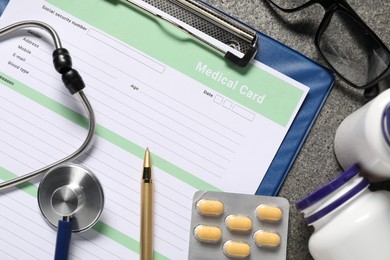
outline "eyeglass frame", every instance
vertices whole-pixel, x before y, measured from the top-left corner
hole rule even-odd
[[[284,12],[289,13],[297,12],[315,4],[319,4],[325,9],[325,13],[315,35],[314,42],[317,49],[322,58],[331,69],[342,79],[350,85],[355,88],[360,89],[364,89],[368,91],[378,86],[376,85],[385,78],[390,75],[390,64],[388,64],[386,69],[383,72],[370,82],[362,86],[357,85],[353,83],[347,79],[336,70],[326,58],[322,52],[319,46],[319,42],[322,35],[327,29],[333,15],[338,11],[344,12],[351,16],[357,22],[361,25],[380,46],[388,53],[388,57],[390,58],[390,51],[379,37],[375,33],[360,17],[348,3],[344,0],[311,0],[300,6],[291,9],[283,8],[279,6],[271,0],[268,0],[271,4]]]

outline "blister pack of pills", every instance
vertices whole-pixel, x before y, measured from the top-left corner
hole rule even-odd
[[[289,202],[284,198],[278,197],[251,195],[221,192],[197,191],[193,198],[190,239],[189,240],[189,260],[195,260],[222,259],[220,260],[241,259],[282,260],[286,259],[289,207]]]

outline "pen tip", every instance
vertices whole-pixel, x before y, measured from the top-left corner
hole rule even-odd
[[[144,168],[149,168],[151,167],[150,154],[149,148],[146,148],[144,158]]]

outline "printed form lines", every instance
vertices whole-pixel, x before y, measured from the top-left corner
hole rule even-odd
[[[11,243],[9,238],[12,236],[14,236],[14,234],[7,229],[0,227],[0,232],[2,235],[0,238],[0,239],[3,243],[0,244],[2,247],[6,246],[1,244],[9,244],[7,245],[13,248],[12,249],[19,251],[23,252],[24,254],[29,256],[31,260],[32,259],[39,259],[23,248],[21,247],[17,247],[15,244]],[[6,240],[2,239],[2,237],[7,237],[8,239]],[[16,257],[15,259],[17,259]]]
[[[128,119],[138,124],[152,132],[173,143],[174,143],[184,149],[189,151],[202,158],[205,160],[207,160],[212,163],[219,167],[223,167],[221,166],[216,164],[210,160],[198,153],[196,153],[167,136],[164,135],[160,132],[151,128],[145,124],[141,122],[136,120],[127,114],[122,112],[118,110],[113,109],[116,113],[120,114]],[[126,123],[121,123],[121,125],[135,132],[140,135],[144,136],[146,139],[147,137],[136,130],[139,130],[128,127]],[[131,110],[134,112],[136,112],[144,116],[149,118],[150,120],[154,120],[155,123],[157,121],[147,116],[143,113],[134,109]],[[111,108],[99,100],[95,99],[95,101],[100,102],[102,106],[107,106],[107,108]],[[189,138],[184,136],[175,130],[174,133],[182,136],[186,138],[187,139],[193,141]],[[108,114],[103,114],[102,112],[98,112],[104,116],[111,119],[111,116]],[[168,127],[159,122],[161,126],[170,130],[172,130]],[[152,140],[153,142],[158,143],[158,141],[154,140]],[[196,144],[200,147],[202,145]],[[203,148],[208,149],[207,147],[203,147]],[[222,158],[226,160],[228,159],[224,158]]]
[[[138,81],[149,88],[153,89],[155,92],[159,92],[160,95],[163,95],[169,98],[176,103],[191,110],[196,113],[201,114],[205,118],[224,127],[228,130],[231,131],[237,135],[242,137],[243,135],[234,130],[229,127],[222,124],[216,121],[216,120],[205,115],[176,99],[166,94],[161,91],[156,89],[149,85],[140,81],[132,75],[119,69],[113,64],[100,59],[97,59],[96,56],[84,50],[77,47],[71,43],[67,42],[67,44],[71,45],[79,51],[84,53],[88,57],[86,58],[76,56],[78,61],[80,61],[86,64],[90,67],[92,67],[98,70],[99,74],[106,74],[109,78],[115,79],[115,77],[98,68],[104,66],[97,66],[89,62],[84,61],[87,60],[96,59],[105,65],[109,65],[109,66],[114,68],[121,73]],[[97,31],[92,34],[95,38],[100,39],[100,36],[104,37],[105,39],[108,38],[112,41],[115,41],[117,44],[122,45],[120,42],[95,30],[93,31]],[[90,74],[87,74],[91,77],[103,83],[107,81],[105,81],[100,79]],[[50,64],[46,61],[51,59],[45,59],[45,60],[37,56],[33,56],[36,58],[40,59],[43,63]],[[234,141],[229,137],[226,136],[224,137],[229,139],[238,145],[238,142]],[[50,54],[42,50],[46,55]],[[162,104],[168,107],[171,107],[167,104]],[[176,110],[177,113],[181,113],[180,111]],[[204,125],[202,126],[208,128],[208,126]],[[209,128],[209,130],[214,131],[213,129]],[[109,47],[116,49],[110,45]],[[128,95],[128,93],[124,93],[122,94]],[[199,120],[198,123],[203,124]],[[83,73],[88,73],[84,71]],[[156,100],[159,102],[161,101]],[[222,133],[217,133],[220,134]]]
[[[161,148],[166,150],[175,155],[183,160],[195,165],[199,168],[216,176],[220,178],[222,177],[211,171],[198,163],[195,162],[176,152],[176,150],[168,148],[167,145],[162,144],[161,142],[155,139],[153,139],[149,136],[142,134],[142,130],[141,132],[129,127],[127,124],[123,123],[112,120],[112,119],[110,115],[107,115],[100,113],[99,114],[105,117],[109,120],[113,121],[111,122],[119,125],[129,130],[130,131],[137,133],[137,135],[141,136],[149,140],[151,144],[152,143],[159,145]],[[212,161],[207,158],[204,158],[204,156],[198,154],[197,153],[198,157],[202,157],[206,160],[209,161],[217,166],[222,169],[224,169],[223,166],[215,164],[216,163]],[[192,153],[194,153],[193,151],[184,146],[180,144],[178,144],[178,145]],[[150,130],[155,131],[154,129],[150,129]],[[134,119],[129,118],[132,120]],[[157,134],[161,135],[160,133]]]
[[[103,33],[93,28],[88,31],[88,35],[98,41],[117,52],[125,55],[129,58],[136,61],[145,66],[156,71],[156,72],[163,73],[165,69],[165,66],[141,53],[127,45],[114,38]]]
[[[111,157],[109,161],[116,159],[113,156],[101,150],[99,151],[105,155],[101,156],[95,156],[88,151],[87,156],[90,160],[86,166],[95,172],[99,172],[99,168],[91,165],[97,165],[102,164],[111,169],[111,170],[116,177],[115,178],[110,175],[105,175],[105,179],[110,179],[110,182],[104,182],[105,189],[110,189],[112,193],[117,194],[113,197],[120,200],[119,198],[122,197],[122,199],[128,199],[128,196],[124,196],[123,194],[133,194],[138,198],[140,195],[138,190],[131,188],[135,185],[139,186],[140,184],[139,172],[139,170],[132,166],[127,164],[124,169],[130,168],[131,171],[125,172],[121,169],[114,166],[109,165],[105,162],[98,159],[98,157]],[[156,196],[161,196],[169,200],[169,203],[173,203],[179,205],[184,209],[189,210],[188,208],[167,196],[165,196],[165,193],[161,193],[159,189],[155,191]],[[162,182],[158,182],[158,185],[163,185],[162,189],[166,187],[172,190],[168,185]],[[123,180],[117,178],[117,173],[125,177]],[[139,206],[139,201],[134,199],[130,199],[135,203]],[[186,197],[182,196],[184,197],[179,201],[185,200]],[[126,180],[130,178],[130,181],[126,181]],[[101,171],[104,168],[100,167]],[[123,188],[117,188],[121,186]],[[191,200],[188,197],[187,200]]]
[[[76,136],[72,133],[63,129],[65,128],[60,128],[46,119],[39,115],[27,109],[12,101],[1,98],[6,101],[13,106],[14,109],[12,111],[3,107],[3,111],[8,112],[11,116],[13,118],[18,120],[24,124],[28,124],[28,127],[21,127],[17,126],[15,122],[7,121],[6,122],[13,127],[23,132],[31,138],[32,136],[35,140],[44,141],[49,146],[60,151],[58,147],[47,141],[49,136],[50,137],[59,142],[61,142],[71,148],[75,148],[76,146],[69,142],[69,136],[74,140],[78,139],[81,142],[81,138]],[[61,131],[61,135],[62,134],[65,134],[65,139],[63,135],[61,139],[59,135],[54,135],[52,131],[49,131],[49,127],[42,127],[40,122],[44,122],[46,126],[49,125],[57,131]],[[21,117],[17,112],[16,114],[16,109],[20,109],[23,113],[27,113],[30,115],[25,118]],[[36,136],[31,129],[35,129],[41,132],[43,134],[40,136]],[[62,152],[64,147],[62,146]],[[64,139],[68,140],[67,142]]]
[[[142,102],[132,97],[127,93],[119,91],[107,84],[107,79],[101,79],[96,77],[81,70],[86,77],[98,82],[99,85],[103,84],[103,88],[99,88],[98,86],[93,86],[94,90],[101,93],[101,95],[93,100],[100,103],[100,105],[112,110],[116,113],[119,113],[138,124],[142,128],[133,129],[140,134],[145,129],[153,132],[180,148],[178,149],[169,149],[169,152],[186,161],[199,167],[204,171],[212,174],[219,179],[221,178],[221,172],[226,171],[225,164],[226,166],[230,159],[222,154],[221,149],[226,150],[230,153],[234,154],[234,148],[228,148],[225,141],[223,144],[216,141],[212,138],[208,138],[207,134],[203,134],[198,131],[193,130],[193,128],[189,127],[170,116],[163,114],[157,109],[150,106],[148,107],[154,110],[156,115],[152,118],[135,107],[129,107],[132,102],[122,102],[111,95],[110,92],[106,93],[108,88],[111,91],[117,91],[121,94],[145,106],[148,106],[146,102]],[[197,151],[190,149],[166,135],[166,131],[156,130],[147,126],[134,118],[119,110],[114,108],[113,104],[120,102],[120,103],[129,109],[135,111],[144,118],[151,120],[161,128],[166,129],[175,136],[179,136],[192,143],[192,147],[197,146],[201,149]],[[174,123],[186,128],[187,133],[189,131],[202,136],[200,137],[206,141],[204,142],[188,137],[192,135],[182,134],[182,133],[173,129],[167,121],[161,122],[157,119],[162,117],[167,118]],[[226,139],[227,142],[232,142],[236,145],[238,143],[223,135],[223,134],[212,129],[206,125],[182,113],[180,114],[186,116],[187,120],[191,120],[197,124],[200,124],[201,128],[207,129],[208,132],[212,131]],[[200,159],[198,163],[186,159],[186,156],[179,155],[180,149],[194,154]],[[217,163],[216,160],[209,160],[210,156],[204,156],[202,150],[207,151],[212,153],[214,158],[221,158],[224,162]],[[205,161],[206,162],[219,168],[217,171],[209,171],[210,167],[203,167]],[[155,140],[151,140],[164,149],[168,146]],[[201,143],[212,143],[220,148],[211,148],[213,146],[206,146]],[[158,101],[161,106],[161,101],[151,99],[150,95],[149,98],[155,105]],[[109,102],[108,103],[107,97],[113,98],[113,102]],[[106,117],[111,118],[112,114],[105,114]],[[181,112],[177,110],[171,110],[177,114]],[[171,109],[173,109],[167,104],[162,104]],[[148,139],[148,136],[142,135],[144,138]],[[85,52],[89,57],[92,55]],[[97,75],[104,73],[102,70],[102,73],[98,73]],[[105,89],[104,93],[101,89]],[[95,110],[99,113],[99,109]],[[48,74],[47,73],[42,71],[42,73]],[[105,105],[109,103],[110,106]],[[63,93],[68,96],[70,95]]]
[[[53,247],[55,243],[52,243],[46,239],[33,233],[27,228],[20,226],[11,219],[2,215],[1,216],[3,219],[0,221],[9,223],[9,224],[6,229],[3,225],[3,228],[9,232],[9,233],[21,240],[31,245],[31,246],[38,247],[32,241],[36,242],[36,239],[40,239],[44,240],[48,243],[51,243]],[[53,253],[47,250],[51,247],[45,247],[39,246],[38,248],[42,251],[46,253],[47,255],[51,255]],[[22,232],[14,232],[18,229],[15,228],[19,228],[19,230],[17,230]],[[8,229],[9,226],[12,229]],[[35,237],[35,239],[32,238]]]
[[[2,206],[2,211],[0,211],[0,216],[3,218],[2,221],[3,222],[9,223],[6,228],[10,233],[8,237],[15,237],[34,247],[38,246],[35,243],[37,239],[45,243],[40,243],[39,249],[44,252],[49,256],[53,253],[47,250],[54,247],[54,242],[49,240],[44,237],[42,233],[37,233],[30,229],[30,225],[36,230],[37,226],[43,228],[47,232],[51,232],[48,226],[44,227],[39,223],[34,220],[42,219],[41,215],[37,212],[21,203],[16,199],[12,197],[6,193],[1,193],[2,199],[0,203]],[[17,204],[24,209],[22,215],[20,211],[16,211],[5,203],[5,201],[12,201],[13,205]],[[20,226],[19,223],[21,219],[23,219],[31,224],[26,226]],[[43,247],[48,244],[51,247]],[[4,234],[3,232],[0,233]]]
[[[133,229],[139,229],[140,224],[139,221],[139,215],[133,211],[131,212],[135,214],[134,215],[127,215],[129,216],[125,217],[121,214],[116,213],[116,212],[109,209],[104,210],[111,212],[109,213],[121,219],[125,222],[131,225]],[[155,226],[156,230],[160,229],[167,233],[171,234],[174,238],[183,242],[188,243],[188,240],[182,238],[178,236],[177,235],[177,234],[166,227],[155,223]],[[155,234],[155,236],[165,242],[174,247],[179,248],[175,244],[170,241],[167,240],[165,236],[160,236],[162,235]],[[173,222],[169,219],[161,215],[162,214],[155,213],[156,215],[157,216],[169,222]],[[188,232],[189,230],[181,226],[176,226],[183,230],[184,232]],[[189,221],[188,219],[188,223],[189,225]],[[133,217],[135,215],[134,219]],[[129,229],[130,231],[130,226]]]
[[[54,136],[52,132],[47,132],[46,130],[46,133],[53,136],[53,137],[57,137],[56,136],[55,134]],[[89,158],[91,159],[98,160],[96,157],[91,155]],[[57,138],[60,140],[58,141],[67,142],[63,140],[68,138]],[[55,130],[63,130],[54,124],[53,127],[58,128]],[[44,119],[37,115],[36,115],[40,120],[44,121]],[[168,221],[170,221],[164,217],[164,216],[160,216],[163,218]],[[44,128],[39,129],[43,131],[46,129]],[[184,219],[188,222],[189,224],[189,220],[188,219]],[[163,229],[167,230],[167,228],[161,227]],[[75,137],[78,139],[80,139],[80,137]],[[59,150],[60,152],[60,150],[57,146],[57,150]],[[126,174],[122,172],[123,175],[127,175]],[[49,145],[51,144],[47,143],[45,144]],[[172,231],[172,235],[176,235],[173,233]],[[27,146],[30,144],[26,143]],[[32,125],[31,125],[32,127],[34,126]],[[158,195],[158,194],[159,193],[155,194]],[[29,111],[24,111],[27,112]],[[39,140],[42,141],[44,140]],[[41,147],[43,146],[38,146]],[[138,184],[138,179],[137,182]],[[105,154],[107,154],[106,152]],[[102,163],[101,161],[100,163]],[[180,237],[179,239],[181,239]],[[106,188],[107,190],[107,187]]]
[[[130,107],[131,102],[124,102],[113,97],[108,97],[113,100],[107,100],[108,96],[103,92],[96,88],[95,91],[100,93],[99,97],[95,96],[90,99],[93,100],[100,104],[100,106],[107,108],[103,110],[109,110],[122,116],[129,120],[133,121],[142,127],[142,128],[147,129],[155,133],[177,145],[181,146],[183,145],[179,144],[172,139],[162,134],[163,131],[159,131],[152,129],[148,126],[138,120],[134,118],[135,113],[142,116],[143,119],[147,119],[147,122],[152,121],[160,127],[166,129],[170,130],[175,135],[179,135],[187,140],[192,142],[193,145],[198,146],[213,153],[214,156],[219,157],[226,161],[230,160],[229,159],[220,155],[220,151],[215,151],[207,147],[196,142],[192,139],[175,130],[167,125],[170,125],[168,121],[162,121],[158,118],[164,117],[167,118],[171,121],[180,125],[184,127],[188,130],[200,134],[189,127],[176,120],[170,116],[163,114],[157,110],[134,98],[130,96],[126,96],[131,99],[135,102],[152,109],[158,114],[152,117],[141,111],[141,109],[136,106]],[[128,111],[136,112],[131,114],[123,112],[124,111],[111,105],[113,104],[118,104],[123,106],[127,108],[127,112]],[[97,111],[106,117],[111,119],[112,115],[104,113]],[[129,129],[141,134],[142,129]],[[226,149],[230,152],[234,152],[223,145],[218,144],[222,148]],[[213,140],[204,135],[201,136],[209,141],[215,142]],[[199,153],[196,153],[197,156],[202,157]],[[116,89],[111,91],[117,91]],[[110,87],[106,85],[105,87]]]
[[[98,159],[92,156],[90,157],[96,160]],[[123,175],[127,175],[126,174],[122,172]],[[137,184],[139,183],[138,179],[137,182],[136,180]],[[105,186],[105,189],[107,189],[107,186]],[[119,193],[118,193],[117,196],[121,194]],[[160,216],[164,218],[166,217]],[[185,220],[190,221],[188,219]],[[60,130],[59,127],[58,130]],[[25,144],[28,145],[28,143]],[[106,155],[108,154],[106,153],[105,153]],[[99,163],[104,163],[102,162],[101,162]],[[50,134],[49,132],[48,134]],[[43,141],[42,139],[41,141]],[[41,147],[40,145],[39,147]],[[59,148],[58,150],[60,150]]]
[[[169,116],[171,115],[161,113],[159,110],[147,104],[149,102],[141,102],[141,101],[130,96],[127,97],[131,98],[134,101],[141,104],[146,107],[160,115],[166,118],[167,118],[171,121],[177,123],[177,124],[182,126],[188,130],[196,134],[210,142],[214,143],[215,144],[221,148],[225,149],[228,151],[233,154],[235,153],[233,149],[228,147],[225,145],[215,141],[214,139],[210,138],[206,135],[194,130],[194,129],[190,127],[175,119],[174,120],[174,116]],[[201,125],[209,130],[211,130],[210,128],[202,124],[197,121],[192,119],[186,115],[184,115],[188,120],[192,120],[197,123]],[[176,133],[178,133],[177,131],[173,130],[162,123],[161,124],[161,125]],[[216,133],[221,136],[228,139],[228,141],[232,141],[231,140],[225,136],[221,135],[221,133]],[[145,116],[145,114],[139,111],[136,112],[143,114],[146,118],[150,116]],[[186,138],[191,140],[190,138],[179,133],[182,136]],[[183,114],[178,111],[171,108],[173,110],[183,115]],[[147,95],[147,97],[153,100],[151,96]],[[225,157],[222,157],[226,160],[229,161],[229,159]],[[211,149],[207,148],[205,148],[209,150]],[[142,93],[145,95],[147,94]],[[212,131],[217,132],[213,130]]]
[[[0,134],[4,136],[3,137],[7,136],[7,135],[11,137],[11,139],[6,138],[8,139],[6,140],[14,140],[11,142],[7,142],[7,144],[16,150],[22,153],[26,152],[25,151],[21,151],[18,147],[12,144],[11,143],[15,142],[13,141],[22,142],[18,137],[12,134],[1,129],[0,130]],[[48,153],[44,150],[38,149],[37,147],[30,145],[31,149],[32,149],[38,152],[42,153],[46,156],[51,158],[52,159],[56,159],[52,155]],[[36,160],[36,157],[31,157],[31,156],[29,157]],[[27,144],[27,142],[24,142],[22,143]],[[40,161],[38,161],[42,163],[44,162]],[[6,143],[5,141],[2,142]]]
[[[224,128],[239,137],[244,137],[244,135],[226,125],[219,122],[205,114],[197,110],[177,99],[152,86],[151,85],[141,81],[131,76],[134,79],[141,82],[144,85],[163,96],[172,101],[174,102],[172,103],[170,102],[169,104],[178,104],[186,108],[208,120],[208,121],[216,124]],[[227,137],[229,139],[235,143],[238,144],[238,142],[233,140],[233,138]],[[169,106],[166,102],[165,105],[169,107]]]
[[[1,249],[5,247],[4,246],[2,247],[0,246],[0,257],[2,255],[4,256],[5,255],[8,257],[5,259],[16,259],[16,260],[18,259],[4,250]],[[0,245],[3,245],[2,244],[4,245],[5,243],[9,245],[12,245],[7,241],[5,240],[0,237],[0,239],[2,242],[2,243],[0,242]],[[13,252],[13,250],[8,250],[11,252]]]
[[[31,167],[31,165],[30,165],[24,162],[26,161],[22,159],[24,158],[19,159],[12,156],[8,153],[6,153],[2,151],[0,151],[0,155],[1,154],[4,156],[9,158],[9,160],[16,162],[21,165],[25,166],[25,167],[30,169]],[[4,149],[4,146],[9,144],[2,141],[0,142],[5,145],[1,145],[2,149]]]
[[[172,110],[177,114],[179,113],[187,118],[187,120],[191,120],[205,128],[209,131],[213,131],[217,134],[222,136],[228,140],[226,141],[232,142],[237,145],[238,143],[225,135],[221,133],[214,130],[201,122],[197,121],[190,117],[184,114],[177,110]],[[83,71],[83,75],[84,73],[100,83],[104,85],[103,89],[110,89],[110,91],[118,91],[112,88],[111,88],[110,84],[106,84],[107,80],[100,79],[90,74],[87,74],[87,72]],[[227,149],[232,153],[234,153],[234,148],[228,148],[224,145],[216,142],[212,139],[203,134],[202,137],[207,139],[209,143],[210,142],[214,142],[215,144],[220,146],[220,148]],[[106,98],[110,96],[110,95],[99,90],[99,87],[93,86],[94,90],[100,92],[103,96],[104,100],[102,99],[99,101],[103,104],[106,104],[107,102]],[[175,129],[170,128],[165,124],[160,122],[160,126],[164,127],[173,132],[177,135],[177,134],[190,140],[193,140],[187,137],[179,132],[174,130]],[[185,127],[190,131],[193,131],[193,129],[184,125],[171,117],[167,118]],[[155,109],[158,115],[154,119],[156,122],[156,118],[160,118],[160,116],[168,117]],[[214,156],[218,157],[222,157],[219,150],[218,152],[214,152]],[[125,96],[132,98],[127,92],[120,92]],[[156,102],[161,103],[161,101],[155,99],[151,101],[155,104]],[[200,142],[194,142],[193,144],[197,146],[201,146]],[[172,98],[172,100],[177,103],[183,105],[182,103]],[[146,102],[141,102],[138,100],[134,100],[141,103],[144,105],[147,105]],[[124,106],[129,106],[132,102],[127,102]],[[168,104],[162,104],[163,105],[172,109]],[[210,150],[210,149],[202,145],[202,148]],[[111,96],[116,102],[120,101]],[[92,55],[83,51],[90,57]],[[229,160],[227,157],[223,157],[225,160]],[[125,74],[133,78],[133,77],[127,73]],[[150,117],[144,114],[143,117]],[[215,119],[211,120],[214,124]],[[104,71],[100,71],[102,72],[98,74],[104,73]],[[199,132],[195,132],[196,134],[200,134]],[[147,87],[152,88],[151,85]],[[140,110],[138,113],[142,113]],[[113,102],[109,104],[114,104]],[[133,107],[132,109],[137,109]],[[196,110],[190,108],[194,111]]]
[[[227,140],[225,141],[229,141],[237,145],[239,144],[239,143],[226,135],[218,131],[207,126],[207,125],[200,121],[190,117],[186,114],[183,113],[177,109],[173,108],[172,106],[162,102],[151,95],[149,95],[145,92],[141,92],[144,96],[168,108],[173,111],[177,114],[179,114],[185,117],[186,117],[187,120],[191,120],[193,121],[204,128],[208,129],[209,131],[221,136]],[[171,97],[170,98],[179,104],[183,104],[181,102],[177,102],[177,100]],[[215,119],[210,119],[209,117],[205,117],[211,120],[209,121],[215,122]],[[233,153],[234,153],[234,150],[228,149]],[[147,86],[153,89],[155,89],[148,85]],[[164,95],[168,97],[166,94]],[[224,147],[227,149],[229,148]]]
[[[108,187],[105,185],[105,189],[109,189],[116,194],[115,198],[117,198],[121,196],[123,196],[122,193],[119,192],[115,192],[119,189],[112,189]],[[121,185],[125,188],[127,188],[127,186],[120,182],[116,181],[117,183],[113,186],[118,187],[115,185]],[[132,178],[134,179],[137,184],[139,181],[138,179]],[[139,204],[138,201],[134,201],[137,205],[139,208]],[[91,156],[93,158],[97,161],[98,161],[98,159]],[[116,169],[116,172],[120,171],[118,170],[120,169]],[[176,203],[177,202],[172,200],[172,202]],[[122,172],[123,175],[127,175],[126,174]],[[122,198],[126,199],[128,198],[124,197]],[[125,208],[130,210],[129,208],[125,207]],[[156,191],[157,196],[159,195]],[[14,149],[18,149],[16,148],[14,147]],[[36,149],[39,149],[37,148],[33,147]],[[99,163],[103,163],[105,162],[101,162]],[[98,169],[94,169],[95,171]],[[161,216],[164,218],[166,217]],[[28,143],[25,144],[28,145]],[[139,196],[139,194],[136,195]],[[19,151],[22,152],[24,151]],[[60,150],[59,148],[58,150]],[[42,161],[41,163],[43,163]],[[91,168],[90,166],[89,168]],[[104,183],[106,184],[108,183]],[[161,193],[160,195],[162,195]],[[107,156],[107,153],[106,154]]]
[[[191,153],[193,153],[199,157],[203,160],[207,161],[212,164],[223,170],[227,170],[221,164],[217,164],[214,160],[211,160],[201,154],[201,152],[196,153],[192,150],[182,145],[171,138],[165,136],[140,122],[120,111],[115,109],[111,106],[107,106],[107,96],[105,92],[98,90],[100,88],[95,88],[94,90],[101,93],[105,99],[105,100],[90,97],[90,99],[98,103],[102,106],[105,106],[109,109],[124,116],[129,120],[135,121],[137,123],[142,127],[154,132],[164,138],[168,140],[172,143]],[[150,137],[140,134],[140,135],[149,140],[159,145],[163,149],[169,150],[173,154],[188,162],[197,166],[203,170],[210,173],[219,178],[223,178],[218,174],[211,171],[207,168],[200,165],[204,163],[195,163],[194,161],[186,159],[186,157],[182,156],[173,149],[167,149],[167,146],[161,143],[156,140],[150,140]],[[174,134],[179,135],[185,138],[197,146],[201,146],[214,154],[214,156],[219,157],[225,160],[229,160],[227,158],[222,156],[220,151],[213,151],[197,142],[194,142],[193,139],[189,138],[182,134],[174,130]],[[64,90],[54,86],[49,85],[45,82],[39,79],[38,77],[32,76],[33,77],[52,89],[61,93],[68,98],[70,98],[69,94]],[[150,117],[137,110],[136,108],[130,108],[134,111],[136,111],[143,116],[155,121],[155,123],[159,123],[160,127],[166,128],[172,131],[172,129],[157,120]],[[217,143],[213,140],[204,135],[202,137],[207,139],[212,142],[233,153],[233,150],[228,148],[224,145]],[[95,110],[97,114],[104,115],[106,118],[111,119],[113,115],[106,115],[101,113],[95,106]],[[171,120],[185,127],[190,131],[194,131],[194,130],[177,121],[170,117]],[[133,130],[141,134],[142,130],[136,129],[131,129],[125,124],[120,124],[130,130]],[[100,84],[104,84],[106,89],[111,87],[105,83],[97,79]],[[129,105],[113,98],[114,102],[118,102],[125,106]],[[167,116],[160,113],[160,116]],[[42,71],[42,73],[47,74],[46,72]],[[113,91],[116,89],[110,89]],[[159,119],[159,116],[155,117]],[[113,122],[116,123],[121,123],[117,122]],[[134,101],[140,102],[136,100]]]

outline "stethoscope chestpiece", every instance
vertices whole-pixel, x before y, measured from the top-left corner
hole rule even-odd
[[[91,171],[84,167],[76,164],[62,164],[51,169],[46,173],[42,179],[38,188],[38,204],[43,215],[52,226],[57,228],[59,221],[65,218],[71,218],[72,228],[72,232],[79,232],[84,231],[92,227],[98,220],[102,212],[104,205],[104,196],[102,186],[96,177]]]

